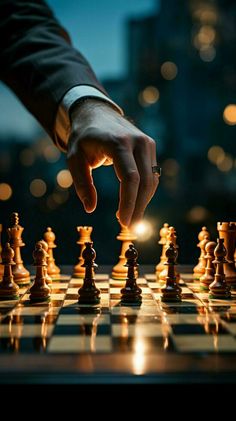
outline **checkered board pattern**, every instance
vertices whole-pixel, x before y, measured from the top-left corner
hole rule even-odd
[[[78,305],[78,290],[82,284],[82,280],[63,276],[52,284],[51,300],[47,303],[30,303],[28,289],[21,289],[20,299],[16,301],[0,301],[0,353],[45,353],[49,354],[84,353],[132,353],[136,355],[146,353],[174,353],[178,354],[189,353],[236,353],[236,293],[232,293],[232,300],[209,300],[207,293],[199,291],[198,283],[192,280],[190,275],[182,275],[180,283],[182,290],[183,301],[179,303],[162,303],[160,299],[162,285],[156,282],[155,274],[148,274],[138,279],[138,283],[142,290],[142,302],[140,306],[130,305],[122,305],[120,301],[120,290],[124,283],[110,279],[107,274],[103,275],[97,274],[95,283],[101,292],[101,302],[98,306]]]

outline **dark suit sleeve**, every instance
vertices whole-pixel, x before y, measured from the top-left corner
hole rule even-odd
[[[35,116],[50,135],[54,136],[53,129],[58,106],[65,93],[74,86],[83,84],[93,86],[106,93],[104,89],[100,84],[85,58],[71,46],[69,36],[54,17],[52,12],[43,0],[0,0],[0,55],[1,59],[0,74],[1,79],[14,91],[31,113]]]

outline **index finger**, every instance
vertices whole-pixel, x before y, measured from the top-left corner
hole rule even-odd
[[[133,155],[132,150],[125,148],[120,148],[113,157],[113,162],[115,171],[117,176],[120,181],[120,193],[119,206],[118,211],[119,219],[122,225],[129,226],[131,221],[132,215],[134,211],[138,192],[139,186],[140,178],[136,163]]]

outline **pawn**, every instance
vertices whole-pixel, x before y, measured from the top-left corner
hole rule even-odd
[[[45,275],[46,281],[48,285],[52,284],[52,279],[49,275],[47,270],[47,266],[44,267],[45,273]],[[42,240],[40,240],[40,244],[41,243],[43,248],[47,254],[47,260],[49,256],[48,251],[48,245],[46,241]]]
[[[166,251],[166,256],[167,262],[166,260],[165,264],[167,267],[166,285],[161,290],[162,295],[161,296],[161,300],[164,302],[180,302],[182,298],[181,295],[181,287],[178,285],[176,277],[175,267],[177,263],[176,262],[178,254],[177,249],[171,241]]]
[[[43,236],[45,238],[44,239],[48,245],[48,253],[49,257],[47,259],[47,272],[52,278],[56,279],[60,277],[60,268],[55,264],[55,260],[53,254],[53,249],[57,247],[55,243],[55,235],[50,227],[49,226]]]
[[[205,246],[205,258],[207,262],[205,270],[205,272],[200,278],[200,285],[201,289],[209,291],[209,286],[214,280],[215,268],[213,263],[214,257],[214,251],[216,246],[216,242],[212,241],[208,241]]]
[[[127,259],[126,266],[128,268],[128,272],[125,287],[121,289],[121,301],[122,303],[131,304],[137,304],[141,303],[142,299],[141,295],[142,291],[141,288],[138,287],[136,282],[136,278],[135,274],[138,266],[137,260],[138,256],[137,250],[135,249],[133,244],[129,244],[129,247],[125,253],[125,258]]]
[[[199,241],[197,245],[200,249],[200,255],[198,260],[198,264],[194,267],[193,271],[193,275],[194,279],[199,279],[204,273],[205,266],[203,270],[203,268],[202,265],[204,261],[205,250],[202,248],[201,247],[202,243],[200,242],[206,238],[209,242],[210,238],[210,234],[206,227],[204,226],[203,225],[202,229],[198,235],[198,239]]]
[[[159,274],[164,268],[165,270],[164,264],[166,257],[165,253],[166,251],[167,238],[169,231],[169,225],[168,223],[164,223],[163,227],[160,230],[160,239],[158,243],[158,244],[162,245],[162,251],[160,259],[160,262],[156,265],[155,269],[156,271],[156,275],[160,275]]]
[[[11,248],[9,243],[6,243],[5,247],[2,252],[2,259],[4,268],[4,272],[2,281],[0,283],[0,299],[3,300],[14,300],[19,298],[19,286],[14,282],[14,278],[12,272],[12,268],[15,264],[14,259],[13,261],[14,255],[14,250]]]
[[[93,273],[95,268],[97,268],[97,264],[94,261],[96,257],[96,251],[92,248],[93,244],[92,242],[86,242],[84,252],[83,250],[82,256],[84,260],[85,274],[84,281],[82,286],[78,292],[79,296],[78,300],[80,304],[98,304],[100,301],[100,291],[95,285],[94,277]]]
[[[43,249],[43,245],[40,241],[36,243],[35,249],[33,253],[34,262],[34,266],[36,266],[36,274],[33,285],[32,286],[29,291],[30,293],[30,300],[39,302],[44,301],[48,301],[50,297],[50,289],[46,282],[45,271],[45,267],[47,267],[47,252]]]
[[[216,299],[226,299],[231,298],[230,288],[228,284],[226,283],[224,271],[224,264],[227,262],[225,258],[227,252],[224,246],[224,239],[222,238],[218,238],[217,241],[217,245],[214,251],[215,260],[213,260],[213,264],[215,264],[216,270],[215,276],[214,277],[214,281],[210,284],[209,288],[210,292],[209,294],[209,298]]]
[[[172,227],[169,227],[168,233],[166,241],[165,250],[165,262],[166,260],[166,251],[169,246],[170,243],[172,242],[175,248],[178,249],[176,232],[175,228],[171,226]],[[159,274],[158,279],[160,283],[165,283],[168,270],[164,262],[163,267],[164,268]],[[175,276],[178,283],[180,280],[180,275],[177,271],[175,267]]]

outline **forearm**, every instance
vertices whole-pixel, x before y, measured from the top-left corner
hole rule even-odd
[[[1,19],[0,28],[1,63],[0,74],[2,79],[16,94],[28,109],[40,122],[53,138],[55,119],[60,102],[68,90],[77,85],[91,85],[104,92],[103,88],[99,83],[91,68],[83,56],[70,45],[68,34],[59,24],[46,4],[42,1],[23,1],[1,0],[0,5]]]

